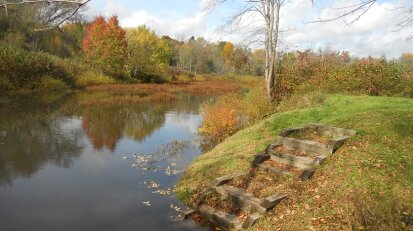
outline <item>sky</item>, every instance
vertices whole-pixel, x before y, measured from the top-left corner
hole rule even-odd
[[[357,21],[349,25],[355,15],[330,22],[310,23],[319,19],[332,18],[344,12],[338,8],[354,4],[358,0],[315,0],[312,4],[310,0],[291,0],[281,8],[281,19],[280,50],[287,51],[310,49],[316,50],[323,49],[338,51],[349,51],[351,55],[363,57],[370,55],[377,57],[383,55],[389,58],[398,58],[402,53],[413,52],[413,40],[408,40],[409,36],[413,34],[413,26],[399,30],[397,26],[407,15],[402,13],[400,6],[413,6],[413,0],[402,0],[392,1],[380,0],[375,4]],[[227,0],[227,2],[212,9],[208,5],[209,0],[91,0],[84,14],[90,19],[98,15],[108,16],[115,15],[119,17],[121,26],[127,28],[145,25],[155,31],[159,36],[168,35],[179,40],[186,40],[192,36],[205,38],[209,41],[215,42],[223,40],[228,41],[254,49],[263,47],[262,42],[250,39],[250,34],[262,26],[263,21],[261,16],[257,14],[248,14],[243,20],[243,28],[232,28],[226,25],[227,20],[245,6],[245,0]]]

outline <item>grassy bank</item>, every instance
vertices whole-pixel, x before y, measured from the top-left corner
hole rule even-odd
[[[335,95],[329,96],[319,106],[297,110],[292,110],[276,114],[255,125],[241,131],[230,137],[210,151],[200,156],[189,166],[177,186],[176,191],[179,198],[187,202],[198,192],[210,184],[211,180],[217,177],[240,171],[246,172],[250,169],[253,156],[264,149],[278,134],[284,128],[312,122],[322,123],[357,130],[358,134],[350,140],[320,167],[310,181],[302,182],[286,179],[267,184],[263,187],[257,187],[255,194],[264,195],[281,191],[288,193],[289,197],[252,228],[256,230],[367,230],[411,230],[410,220],[413,213],[413,136],[413,100],[403,98]]]

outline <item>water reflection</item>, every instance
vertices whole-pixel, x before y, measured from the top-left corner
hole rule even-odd
[[[14,179],[21,176],[28,177],[35,173],[46,163],[50,162],[58,166],[67,168],[71,166],[73,160],[81,154],[82,147],[80,142],[82,134],[79,129],[63,129],[67,124],[68,120],[54,117],[52,112],[56,110],[65,100],[64,97],[57,95],[52,95],[48,97],[42,96],[29,97],[27,96],[20,97],[10,104],[8,98],[3,98],[0,102],[0,185],[6,185],[11,186]]]
[[[146,104],[125,106],[115,105],[106,105],[95,107],[81,105],[82,99],[96,96],[84,93],[69,95],[54,94],[50,95],[0,96],[0,230],[131,230],[137,228],[143,230],[187,230],[200,229],[192,224],[177,224],[170,221],[169,217],[173,215],[169,204],[179,205],[179,201],[173,197],[173,191],[166,198],[162,190],[172,189],[181,172],[193,158],[203,151],[196,134],[201,118],[199,114],[200,105],[211,99],[181,94],[181,100],[167,104]],[[143,166],[157,171],[145,170],[139,167],[134,155],[146,155],[155,154],[167,144],[177,140],[192,143],[182,146],[174,155],[161,156],[151,159],[153,166]],[[144,182],[155,181],[161,186],[156,189],[148,189]],[[151,201],[150,207],[141,203],[145,201]],[[120,158],[127,155],[127,161]]]

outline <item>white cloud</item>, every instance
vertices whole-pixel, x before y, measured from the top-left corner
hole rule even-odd
[[[413,42],[407,39],[412,31],[407,28],[395,33],[397,23],[401,21],[403,16],[399,14],[400,12],[394,10],[403,3],[391,3],[387,2],[374,4],[362,17],[362,18],[351,25],[347,25],[355,16],[353,15],[349,17],[329,22],[307,23],[320,18],[333,18],[344,13],[332,8],[337,8],[344,5],[349,6],[353,1],[337,1],[330,3],[332,7],[328,8],[318,9],[307,0],[298,0],[288,4],[282,8],[281,15],[281,29],[288,31],[281,34],[281,49],[286,50],[316,49],[328,47],[335,50],[343,50],[350,51],[351,55],[366,56],[370,55],[377,56],[385,55],[389,58],[397,58],[400,54],[413,51]],[[232,36],[231,39],[235,41],[241,41],[246,32],[241,32],[240,35]],[[252,22],[262,22],[258,15],[247,19]],[[259,25],[253,24],[255,28]]]
[[[413,51],[413,42],[405,40],[412,31],[408,28],[396,33],[396,25],[401,19],[393,9],[397,7],[400,2],[384,2],[376,3],[361,19],[350,26],[346,26],[346,22],[350,22],[352,17],[331,22],[317,23],[305,23],[318,18],[318,16],[325,18],[331,18],[342,12],[329,8],[320,9],[307,0],[295,0],[288,4],[282,9],[281,20],[281,29],[291,29],[281,36],[282,45],[291,49],[316,49],[328,46],[336,50],[346,50],[355,55],[362,56],[372,55],[377,56],[384,54],[390,58],[397,57],[403,53]],[[233,11],[234,7],[224,8],[219,12],[206,13],[205,9],[208,5],[208,0],[199,0],[198,9],[180,17],[172,17],[173,11],[160,14],[143,10],[133,10],[126,5],[112,0],[108,0],[103,7],[106,16],[117,14],[123,27],[135,27],[141,25],[147,25],[159,35],[168,35],[177,39],[186,39],[191,36],[202,37],[211,41],[228,40],[239,44],[245,37],[246,31],[259,27],[263,22],[260,15],[246,17],[247,29],[241,30],[236,33],[227,33],[217,29]],[[345,1],[336,0],[327,3],[331,6],[341,6],[350,4],[357,0]]]

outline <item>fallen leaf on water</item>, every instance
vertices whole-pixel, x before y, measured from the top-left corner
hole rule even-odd
[[[150,201],[145,201],[147,202],[141,202],[144,204],[148,206],[152,206],[150,205]]]

